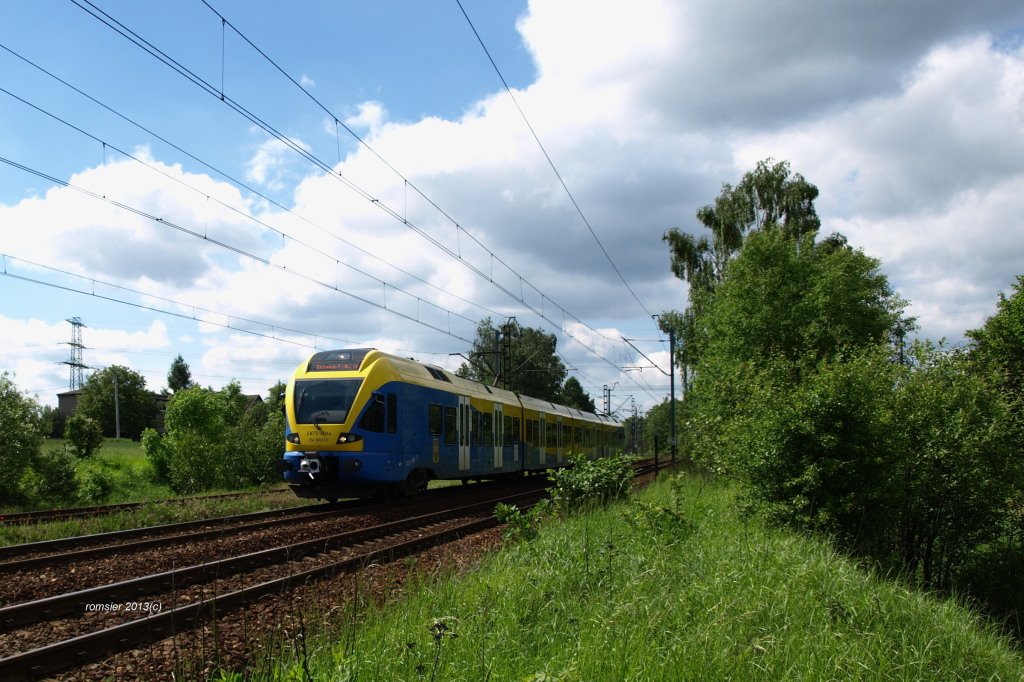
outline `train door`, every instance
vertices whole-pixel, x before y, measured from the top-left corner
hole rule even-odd
[[[557,435],[556,447],[557,456],[556,460],[560,465],[562,462],[562,456],[564,444],[563,433],[562,417],[558,416],[556,419],[556,437]]]
[[[466,471],[470,469],[471,408],[470,407],[469,398],[465,396],[458,396],[458,433],[459,467],[459,471]]]
[[[493,427],[494,447],[494,468],[499,470],[503,468],[504,434],[503,405],[495,404],[494,409]]]
[[[539,464],[544,466],[546,463],[547,425],[546,415],[542,414],[540,416],[540,431],[538,444]]]

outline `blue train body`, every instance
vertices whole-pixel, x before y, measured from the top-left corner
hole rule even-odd
[[[605,456],[622,446],[623,427],[615,420],[466,380],[438,368],[370,349],[318,352],[297,368],[286,390],[286,451],[280,466],[285,479],[299,496],[323,499],[368,496],[391,490],[415,492],[432,479],[481,479],[545,469],[562,464],[571,452],[591,457]]]

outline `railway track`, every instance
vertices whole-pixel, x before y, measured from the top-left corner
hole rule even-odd
[[[207,501],[291,493],[288,488],[276,488],[267,490],[176,498],[146,502],[128,503],[59,509],[42,510],[30,512],[0,513],[0,525],[31,524],[110,514],[120,512],[138,510],[148,505],[159,504],[177,504],[181,505],[199,501]]]
[[[153,526],[0,547],[0,575],[41,566],[63,563],[157,547],[221,537],[232,532],[250,532],[301,521],[306,522],[332,518],[349,511],[394,508],[395,503],[358,499],[331,504],[324,503]],[[464,492],[463,488],[451,487],[428,490],[418,495],[417,500],[433,500],[456,496]],[[493,481],[480,485],[493,486]]]
[[[381,564],[499,525],[492,512],[498,501],[526,506],[544,493],[535,489],[504,496],[494,490],[488,499],[467,504],[457,497],[462,488],[432,490],[417,499],[454,497],[453,507],[365,527],[322,534],[303,540],[92,586],[0,606],[0,680],[37,679],[122,651],[151,644],[268,597],[287,603],[285,593],[297,587],[374,564]],[[196,545],[236,531],[256,534],[282,524],[295,535],[319,522],[384,505],[355,501],[345,505],[320,505],[112,533],[0,549],[0,580],[44,575],[55,566],[71,567],[118,552],[126,556],[175,545]],[[637,476],[656,471],[655,459],[634,463]],[[526,483],[544,483],[540,477],[525,479]],[[23,556],[30,547],[34,556]]]
[[[370,527],[285,545],[234,557],[0,608],[0,644],[6,652],[19,640],[37,642],[41,632],[68,632],[72,635],[0,658],[0,679],[34,679],[108,654],[162,639],[211,617],[229,612],[268,595],[277,594],[303,584],[374,563],[391,561],[426,547],[499,524],[491,512],[498,502],[519,503],[540,499],[544,491],[529,490]],[[53,621],[61,621],[61,627],[53,627]]]

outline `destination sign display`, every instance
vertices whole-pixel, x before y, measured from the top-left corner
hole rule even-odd
[[[307,367],[307,372],[327,372],[358,371],[364,358],[372,349],[354,349],[348,350],[323,351],[314,355],[310,360]]]

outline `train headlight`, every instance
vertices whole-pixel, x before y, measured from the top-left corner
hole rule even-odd
[[[300,438],[298,433],[290,433],[286,436],[286,440],[290,443],[295,444],[300,444]]]
[[[348,433],[341,433],[337,439],[336,444],[347,444],[356,442],[362,439],[362,436],[356,434]]]

